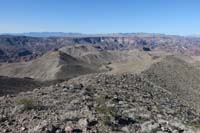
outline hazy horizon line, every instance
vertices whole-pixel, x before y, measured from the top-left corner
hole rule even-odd
[[[200,36],[200,34],[196,33],[190,34],[172,34],[168,33],[156,32],[112,32],[108,33],[110,32],[100,33],[92,33],[76,32],[72,32],[56,31],[32,31],[28,32],[0,32],[0,35],[13,35],[17,34],[15,35],[24,34],[43,34],[41,33],[52,34],[57,33],[57,34],[61,33],[59,34],[72,34],[87,35],[112,35],[112,34],[114,35],[117,34],[115,35],[120,34],[157,34],[164,35],[179,36]]]

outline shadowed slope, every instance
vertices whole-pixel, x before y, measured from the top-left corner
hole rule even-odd
[[[12,94],[17,93],[23,91],[28,91],[33,89],[37,87],[39,87],[43,85],[41,82],[35,81],[31,79],[25,78],[13,78],[0,76],[0,96],[8,94]]]

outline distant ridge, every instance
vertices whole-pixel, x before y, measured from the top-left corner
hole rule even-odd
[[[94,69],[90,65],[86,63],[67,54],[60,51],[52,51],[47,53],[41,57],[37,59],[33,60],[29,62],[18,63],[14,63],[2,64],[1,67],[2,68],[0,71],[1,75],[6,76],[22,78],[27,77],[42,81],[50,81],[54,80],[67,79],[81,75],[91,73],[99,71]]]
[[[137,36],[141,37],[156,36],[169,36],[169,35],[160,33],[147,33],[143,32],[129,33],[105,33],[89,34],[82,33],[70,32],[26,32],[22,33],[4,33],[0,34],[1,35],[11,35],[22,36],[39,37],[102,37],[100,36],[107,37],[130,37]],[[171,36],[181,36],[179,35],[170,35]]]
[[[15,35],[19,36],[17,35],[23,36],[38,37],[63,37],[67,36],[68,37],[72,37],[83,36],[83,34],[81,33],[74,33],[68,32],[70,33],[60,32],[28,32],[24,33],[6,33],[2,35]]]

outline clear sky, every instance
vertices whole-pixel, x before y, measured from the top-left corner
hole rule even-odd
[[[185,35],[196,34],[200,34],[200,0],[0,0],[0,33],[17,32],[42,32],[46,31],[53,32],[70,32],[91,33],[95,33],[132,32],[142,32],[155,33],[176,34]]]

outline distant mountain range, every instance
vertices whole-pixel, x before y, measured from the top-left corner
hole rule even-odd
[[[145,33],[141,32],[137,33],[115,33],[99,34],[85,34],[81,33],[67,32],[27,32],[23,33],[4,33],[0,35],[13,35],[22,36],[39,37],[95,37],[104,36],[105,38],[105,36],[109,37],[107,36],[118,37],[127,37],[138,36],[142,37],[153,36],[166,36],[168,35],[157,33]]]
[[[57,32],[28,32],[24,33],[5,33],[2,35],[12,35],[23,36],[38,37],[60,37],[58,36],[62,37],[66,36],[71,37],[83,36],[83,34],[79,33],[71,33]]]

